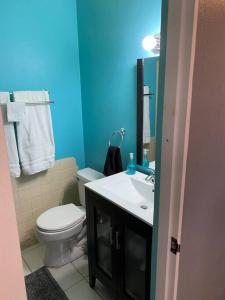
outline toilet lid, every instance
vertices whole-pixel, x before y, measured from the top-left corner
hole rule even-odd
[[[36,221],[37,227],[44,231],[52,232],[65,230],[74,226],[80,223],[85,217],[85,212],[80,209],[73,204],[66,204],[68,205],[64,205],[52,208],[49,209],[40,215]]]

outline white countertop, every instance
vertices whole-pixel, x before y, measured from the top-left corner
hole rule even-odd
[[[107,200],[111,202],[148,224],[153,226],[154,202],[154,186],[150,183],[145,182],[146,175],[137,171],[134,175],[128,175],[125,171],[117,174],[84,184],[89,189],[105,198],[107,202]],[[147,207],[147,209],[140,208],[142,206]]]

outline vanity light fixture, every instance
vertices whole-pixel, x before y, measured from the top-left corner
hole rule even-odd
[[[159,33],[154,35],[149,35],[144,38],[142,42],[142,45],[145,50],[149,52],[153,52],[155,55],[159,55],[160,51],[160,35]]]

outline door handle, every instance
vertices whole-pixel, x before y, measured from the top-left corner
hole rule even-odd
[[[120,250],[120,232],[118,231],[116,231],[115,236],[115,238],[116,250]]]

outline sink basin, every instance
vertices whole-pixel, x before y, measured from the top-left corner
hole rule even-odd
[[[149,223],[153,224],[154,198],[154,184],[145,181],[146,175],[139,172],[137,172],[133,175],[127,175],[126,172],[122,172],[115,175],[111,176],[86,184],[85,186],[90,189],[101,195],[105,198],[113,202],[117,205],[125,209],[133,214],[138,217]]]
[[[135,175],[129,176],[125,176],[113,179],[110,182],[103,185],[103,188],[110,192],[116,196],[122,198],[127,201],[133,204],[139,205],[139,206],[143,204],[150,205],[152,201],[151,200],[155,201],[154,200],[154,193],[153,195],[154,186],[150,183],[146,183],[144,179],[136,175],[137,173]]]

